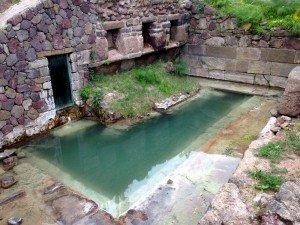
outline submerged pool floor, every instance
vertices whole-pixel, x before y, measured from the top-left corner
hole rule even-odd
[[[116,127],[107,127],[91,121],[84,120],[69,124],[29,143],[24,147],[32,156],[28,160],[44,171],[68,184],[97,202],[100,206],[115,216],[123,212],[139,200],[144,193],[159,182],[159,180],[170,173],[185,161],[189,152],[198,150],[207,141],[204,135],[207,130],[230,112],[252,97],[233,93],[208,90],[202,92],[199,97],[182,106],[170,113],[153,118],[134,126],[121,129]],[[203,136],[200,142],[194,142]]]

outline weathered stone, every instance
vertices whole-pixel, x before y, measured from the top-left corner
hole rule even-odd
[[[29,48],[27,54],[26,55],[26,59],[31,62],[35,60],[36,60],[37,57],[36,52],[34,48]]]
[[[204,8],[204,14],[207,15],[214,15],[216,11],[216,9],[208,5],[207,4]]]
[[[288,77],[289,74],[296,65],[295,64],[279,63],[271,62],[271,75],[277,76]]]
[[[15,105],[12,110],[11,113],[15,118],[18,118],[22,116],[24,112],[24,108],[22,106],[16,105]]]
[[[15,54],[12,54],[8,55],[8,56],[6,60],[6,62],[8,66],[12,66],[16,64],[18,61],[17,55]]]
[[[221,46],[223,47],[206,46],[206,55],[208,56],[224,58],[231,58],[235,59],[236,57],[236,48],[232,47],[227,47]]]
[[[25,30],[29,29],[32,24],[29,20],[23,20],[21,23],[21,24],[20,28],[24,30]]]
[[[3,102],[2,103],[1,109],[2,108],[4,110],[11,111],[12,107],[13,109],[14,103],[14,99],[7,99],[7,101]]]
[[[299,102],[300,96],[300,66],[296,66],[290,73],[288,79],[287,85],[283,96],[279,105],[278,106],[278,110],[281,114],[291,116],[295,116],[300,115],[300,100]]]
[[[294,59],[295,57],[296,51],[291,50],[277,49],[270,49],[272,48],[268,49],[268,55],[267,60],[273,62],[290,63],[294,63]]]
[[[4,121],[10,118],[11,117],[11,113],[7,111],[3,110],[0,110],[0,121]]]
[[[31,99],[27,99],[23,101],[22,106],[23,106],[25,110],[29,110],[29,108],[30,108],[32,104],[32,100]]]
[[[32,108],[27,112],[27,116],[31,119],[34,120],[38,118],[39,114],[37,110],[33,108]]]
[[[0,31],[0,43],[3,44],[7,43],[8,41],[8,39],[5,33],[3,32],[5,31]]]
[[[5,94],[7,97],[12,99],[15,98],[16,94],[16,91],[15,90],[11,88],[7,88]]]
[[[104,22],[103,24],[103,28],[104,30],[108,30],[119,29],[124,27],[124,22],[122,21],[113,21],[109,22]]]
[[[248,73],[259,74],[269,74],[267,75],[271,74],[271,64],[270,62],[258,61],[251,61],[250,63],[249,61]]]
[[[237,59],[252,60],[258,60],[260,59],[260,55],[261,55],[260,49],[256,48],[237,48]]]
[[[28,31],[24,30],[20,30],[16,32],[18,40],[21,42],[28,40],[29,36],[29,35]]]
[[[219,46],[223,46],[225,43],[225,42],[224,38],[218,37],[213,37],[208,39],[205,41],[206,46],[207,45],[212,46],[217,46],[215,47]]]
[[[74,30],[74,36],[77,37],[82,37],[84,34],[85,33],[84,28],[80,27],[76,27]]]

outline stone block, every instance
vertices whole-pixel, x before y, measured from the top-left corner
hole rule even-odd
[[[236,48],[232,47],[227,47],[221,46],[223,47],[206,46],[206,54],[207,56],[216,57],[224,58],[235,59],[236,57]]]
[[[92,58],[91,61],[102,61],[107,59],[108,57],[108,43],[107,39],[103,38],[97,38],[96,41],[95,47],[93,51],[96,53],[95,59]],[[81,65],[80,60],[78,61],[78,65]],[[93,54],[92,55],[93,57]]]
[[[263,74],[270,75],[271,73],[271,64],[270,62],[258,61],[251,61],[249,62],[248,71],[246,72],[256,74]]]
[[[196,76],[203,77],[209,77],[209,73],[207,69],[205,68],[197,68],[196,71]]]
[[[275,62],[288,63],[294,63],[295,59],[296,52],[295,50],[277,49],[273,49],[269,48],[268,51],[267,61]]]
[[[246,60],[237,60],[236,63],[236,70],[234,71],[239,72],[245,73],[249,70],[248,69],[250,62]]]
[[[4,121],[10,118],[11,117],[11,113],[7,111],[3,110],[0,110],[0,121]]]
[[[130,36],[128,37],[120,36],[117,41],[117,48],[120,53],[125,55],[130,54],[138,53],[142,52],[143,48],[143,38],[140,34],[139,36]]]
[[[249,84],[253,84],[254,78],[254,76],[250,74],[242,73],[225,72],[224,75],[224,80],[229,81],[245,83]]]
[[[153,29],[151,29],[151,31],[149,35],[149,44],[155,49],[159,49],[167,45],[167,36],[165,32],[161,31],[156,31]]]
[[[41,58],[43,59],[39,59],[29,63],[29,68],[32,69],[37,69],[43,67],[47,67],[48,65],[48,59],[46,58]]]
[[[177,13],[178,14],[172,14],[168,15],[168,20],[170,21],[177,20],[181,19],[181,15]]]
[[[288,77],[289,73],[293,70],[292,69],[296,67],[296,65],[294,64],[282,63],[278,63],[272,62],[271,65],[271,75],[275,76]]]
[[[209,68],[207,69],[214,70],[225,70],[226,63],[226,59],[214,57],[201,57],[201,61]]]
[[[226,61],[225,66],[225,70],[228,71],[236,71],[236,61],[238,60],[233,59],[229,59],[227,60]]]
[[[188,45],[188,53],[192,55],[205,56],[206,54],[206,46],[204,45]]]
[[[225,42],[224,38],[220,37],[214,37],[207,39],[205,42],[205,44],[209,46],[213,46],[218,47],[219,45],[219,47],[224,45],[225,43]]]
[[[200,18],[198,22],[197,28],[200,29],[205,30],[203,29],[207,29],[207,22],[206,18]]]
[[[185,25],[180,25],[182,26],[177,26],[171,27],[171,38],[174,42],[175,41],[182,43],[186,43],[188,39],[188,35],[187,28]]]
[[[225,80],[225,73],[226,72],[222,71],[212,70],[214,71],[209,71],[207,79],[208,78],[210,78],[220,80]]]
[[[237,49],[237,59],[248,60],[259,60],[261,55],[261,52],[259,48],[244,48],[240,47],[238,48]]]
[[[103,25],[103,29],[106,30],[110,30],[123,28],[125,24],[124,23],[123,21],[108,21],[110,22],[105,22],[101,25]]]

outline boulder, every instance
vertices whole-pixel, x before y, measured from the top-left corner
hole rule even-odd
[[[281,100],[281,101],[278,106],[278,110],[280,114],[286,115],[294,117],[300,115],[300,66],[296,66],[290,73],[288,77],[287,84],[285,91]]]

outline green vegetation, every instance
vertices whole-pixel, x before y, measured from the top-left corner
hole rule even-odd
[[[258,149],[258,157],[266,158],[270,160],[270,164],[271,172],[265,172],[258,170],[250,171],[249,174],[251,177],[259,182],[255,187],[256,189],[263,190],[279,190],[280,186],[286,180],[279,174],[287,174],[289,171],[285,168],[280,168],[276,165],[283,157],[283,156],[289,152],[293,152],[300,155],[300,138],[299,134],[295,131],[287,130],[286,133],[286,140],[282,141],[271,142],[265,145]]]
[[[295,151],[296,153],[296,154],[300,155],[300,138],[299,134],[295,133],[297,132],[287,131],[287,140],[286,142],[288,147]]]
[[[257,33],[262,33],[263,31],[261,23],[266,22],[268,30],[274,27],[280,27],[288,30],[291,35],[300,36],[300,0],[195,0],[200,2],[200,8],[204,8],[204,4],[208,4],[213,6],[218,9],[218,16],[222,17],[225,16],[233,16],[237,18],[239,25],[244,26],[245,30],[253,28]]]
[[[200,88],[195,78],[184,76],[180,76],[176,74],[170,74],[165,71],[163,62],[159,62],[146,67],[135,68],[130,71],[120,73],[112,75],[93,74],[93,78],[89,84],[85,88],[81,90],[81,95],[84,100],[91,98],[99,100],[99,93],[117,92],[124,95],[125,98],[113,100],[110,105],[110,109],[123,115],[124,117],[129,118],[146,115],[152,108],[155,102],[161,101],[173,94],[190,92]],[[180,71],[181,71],[185,68],[181,64]],[[174,64],[178,66],[178,63]]]
[[[250,171],[249,174],[252,178],[258,181],[258,184],[255,185],[255,188],[259,190],[272,190],[277,191],[279,190],[281,185],[285,180],[284,178],[280,176],[274,175],[273,174],[268,172],[264,172],[260,170],[253,170],[255,171]]]
[[[271,160],[271,162],[277,162],[281,159],[282,155],[284,152],[285,146],[284,142],[280,141],[276,141],[278,142],[271,142],[261,147],[259,150],[258,156],[260,157],[267,158]]]

